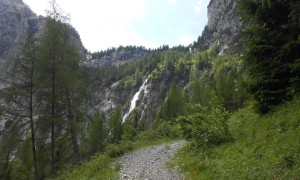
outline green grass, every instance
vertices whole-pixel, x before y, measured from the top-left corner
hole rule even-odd
[[[89,161],[85,162],[80,165],[71,167],[59,173],[58,177],[54,179],[61,180],[69,179],[76,180],[98,180],[102,179],[109,180],[113,180],[118,179],[118,175],[117,173],[119,169],[120,168],[118,164],[113,162],[113,159],[108,156],[103,154],[99,154],[92,157]]]
[[[252,105],[249,105],[233,114],[229,121],[229,125],[230,131],[235,140],[231,143],[224,144],[213,148],[206,149],[196,148],[189,145],[179,151],[172,163],[173,166],[179,166],[181,170],[185,175],[186,179],[190,179],[194,180],[201,179],[300,179],[300,99],[299,97],[292,101],[285,103],[272,112],[265,116],[261,116],[254,112]]]
[[[177,140],[167,138],[151,140],[151,137],[150,140],[141,139],[135,142],[129,141],[122,141],[118,144],[112,144],[107,147],[104,153],[99,154],[92,157],[87,161],[77,166],[73,166],[67,167],[57,174],[59,175],[54,179],[59,180],[70,180],[68,179],[77,180],[94,180],[92,179],[99,180],[113,180],[118,179],[118,171],[120,170],[120,166],[117,162],[116,159],[124,154],[134,150],[152,146],[172,142]]]

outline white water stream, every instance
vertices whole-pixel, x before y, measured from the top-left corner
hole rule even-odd
[[[130,108],[128,112],[123,116],[122,122],[123,124],[126,120],[126,119],[135,108],[136,107],[136,103],[139,98],[140,93],[143,92],[145,93],[143,94],[147,94],[148,93],[147,89],[148,85],[147,87],[148,84],[147,84],[149,76],[148,76],[145,81],[144,81],[142,85],[139,89],[138,92],[136,92],[131,101]]]

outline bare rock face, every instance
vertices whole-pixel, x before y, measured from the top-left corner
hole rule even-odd
[[[20,53],[21,45],[25,41],[26,30],[29,29],[33,31],[37,36],[42,33],[44,21],[44,17],[35,15],[30,8],[25,4],[24,4],[22,0],[0,0],[0,71],[3,72],[10,69],[14,58]],[[84,53],[84,48],[82,44],[79,36],[75,29],[72,29],[71,36],[71,41],[74,42],[75,47],[79,49],[80,53]]]
[[[208,6],[208,23],[198,40],[197,45],[200,49],[205,50],[213,47],[217,48],[217,52],[222,55],[226,49],[236,46],[237,47],[241,45],[241,40],[239,32],[245,27],[241,22],[237,12],[238,11],[237,4],[237,0],[211,0]]]
[[[38,31],[38,26],[39,18],[20,0],[0,0],[0,66],[1,70],[6,70],[8,66],[12,63],[5,59],[12,58],[13,55],[18,53],[20,48],[18,42],[24,41],[24,37],[26,29],[30,28],[33,30]]]
[[[45,18],[41,16],[38,16],[32,12],[32,10],[21,0],[0,0],[0,90],[6,87],[8,85],[4,82],[9,79],[10,71],[13,65],[14,61],[20,54],[23,42],[25,42],[27,29],[30,29],[37,37],[42,34],[45,20]],[[71,32],[71,42],[78,50],[81,55],[84,55],[85,49],[83,46],[79,35],[74,28],[71,27],[70,34]],[[8,126],[4,117],[0,116],[0,136],[2,130]],[[0,105],[4,102],[0,101]]]
[[[90,61],[86,61],[85,64],[86,66],[91,67],[95,67],[114,66],[120,66],[130,61],[135,59],[144,57],[150,54],[148,50],[144,49],[137,49],[139,48],[132,50],[125,50],[123,49],[119,51],[117,50],[111,55],[105,56],[99,59],[91,59]]]

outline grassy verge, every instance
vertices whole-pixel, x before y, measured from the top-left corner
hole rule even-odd
[[[150,140],[126,141],[122,141],[118,144],[112,144],[107,147],[104,153],[98,154],[92,157],[87,161],[77,166],[66,167],[66,169],[62,170],[59,174],[55,179],[58,180],[70,179],[75,180],[85,180],[96,179],[94,180],[102,179],[113,180],[118,179],[118,172],[120,169],[120,165],[117,163],[116,158],[121,156],[124,154],[134,150],[147,147],[175,141],[174,139],[168,139]]]
[[[179,151],[172,163],[173,166],[179,166],[181,170],[185,175],[186,179],[265,179],[298,179],[300,175],[300,99],[299,97],[294,100],[286,103],[279,107],[271,113],[265,116],[261,116],[255,113],[251,105],[244,108],[232,115],[229,121],[229,125],[230,131],[235,140],[231,143],[223,144],[219,146],[207,149],[196,148],[189,145]]]
[[[68,179],[77,180],[97,180],[102,179],[113,180],[118,179],[118,175],[117,173],[120,167],[119,165],[112,160],[112,158],[105,154],[99,154],[90,158],[90,160],[81,164],[81,165],[69,167],[65,170],[61,171],[56,179],[59,180],[64,180]]]

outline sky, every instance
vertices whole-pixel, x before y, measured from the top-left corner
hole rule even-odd
[[[188,45],[194,41],[196,41],[198,36],[201,35],[202,31],[207,23],[207,6],[210,0],[83,0],[57,0],[57,2],[66,14],[70,16],[70,22],[76,29],[79,33],[82,41],[85,47],[92,52],[103,50],[113,47],[132,45],[141,46],[148,48],[155,48],[161,45],[177,46],[178,45]],[[38,15],[45,15],[49,5],[49,0],[22,0]]]

